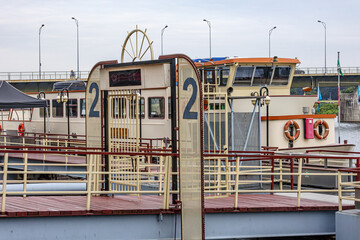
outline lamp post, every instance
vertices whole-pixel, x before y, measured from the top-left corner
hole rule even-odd
[[[69,103],[69,90],[64,88],[64,89],[60,90],[62,91],[58,93],[57,100],[58,103],[66,103],[68,126],[68,140],[70,137],[70,120]]]
[[[325,38],[325,75],[327,71],[326,62],[326,23],[322,21],[318,20],[317,22],[321,23],[322,24],[324,28]]]
[[[167,24],[162,30],[161,33],[161,55],[163,55],[163,34],[165,30],[168,26]]]
[[[45,26],[43,23],[39,29],[39,79],[41,79],[41,39],[40,41],[41,31],[44,26]]]
[[[266,107],[266,146],[269,147],[269,108],[270,100],[271,100],[269,95],[269,91],[267,87],[265,86],[264,86],[260,88],[260,96],[266,96],[264,100],[263,101],[262,105],[263,105],[265,101]]]
[[[277,28],[275,25],[274,27],[269,30],[269,59],[271,56],[271,34],[273,30]]]
[[[207,22],[207,23],[209,27],[209,45],[210,59],[208,60],[211,60],[211,54],[212,56],[211,51],[211,22],[205,19],[202,20],[206,22]]]
[[[79,27],[78,20],[76,18],[72,17],[72,18],[75,22],[77,27],[77,80],[81,79],[80,78],[79,67]]]
[[[44,112],[44,134],[46,134],[46,119],[47,113],[46,115],[47,110],[47,106],[46,106],[43,108]],[[46,100],[46,93],[42,91],[40,93],[39,91],[37,98],[42,100]]]

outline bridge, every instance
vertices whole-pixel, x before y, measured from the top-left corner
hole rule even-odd
[[[311,87],[313,88],[319,85],[329,87],[333,86],[337,86],[338,78],[337,67],[327,67],[325,72],[325,67],[311,67],[307,68],[302,68],[296,69],[292,85],[292,87]],[[355,86],[360,85],[360,67],[343,67],[341,68],[343,75],[340,80],[341,82],[341,86]]]
[[[337,86],[337,67],[327,67],[325,72],[325,67],[309,67],[307,68],[300,68],[296,69],[292,85],[292,87],[316,87],[318,84],[322,86]],[[70,71],[43,71],[39,77],[39,72],[0,72],[0,80],[5,80],[12,83],[17,83],[18,86],[25,82],[39,82],[45,85],[46,83],[50,84],[50,82],[59,81],[63,81],[72,80]],[[344,75],[341,78],[341,86],[356,86],[360,84],[360,67],[342,67],[342,71]],[[80,71],[80,80],[86,81],[89,75],[89,71]]]

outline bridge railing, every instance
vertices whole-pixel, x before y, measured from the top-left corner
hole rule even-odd
[[[337,67],[328,67],[327,66],[326,71],[324,67],[310,67],[306,68],[298,68],[295,70],[295,74],[299,75],[304,74],[337,74]],[[360,72],[360,67],[341,67],[342,73],[345,74],[359,74]]]
[[[42,73],[41,71],[41,76],[40,78],[39,72],[0,72],[0,80],[11,81],[18,81],[16,80],[22,81],[26,80],[27,81],[38,80],[42,79],[43,80],[67,80],[76,79],[73,77],[71,77],[71,71],[43,71]],[[80,79],[87,79],[89,74],[89,71],[80,71],[79,74]],[[77,72],[75,72],[75,76],[77,77]]]

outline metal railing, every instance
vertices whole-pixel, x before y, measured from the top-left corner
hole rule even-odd
[[[162,209],[170,209],[170,195],[179,192],[171,189],[172,174],[177,176],[178,172],[172,172],[172,157],[178,157],[178,154],[170,154],[166,148],[150,149],[149,145],[140,148],[138,152],[104,152],[101,148],[67,147],[49,145],[27,146],[11,146],[7,141],[7,145],[0,146],[0,182],[3,187],[0,192],[2,213],[6,212],[6,198],[13,196],[48,195],[86,195],[86,210],[91,210],[91,198],[102,194],[127,194],[136,195],[149,194],[162,196]],[[233,152],[226,154],[222,152],[209,154],[204,154],[204,188],[205,198],[233,197],[233,207],[238,209],[242,194],[253,194],[296,193],[296,206],[301,208],[301,195],[308,192],[317,193],[339,194],[339,209],[342,209],[342,199],[351,199],[347,197],[342,197],[344,193],[352,194],[359,181],[359,172],[345,172],[339,168],[343,172],[339,173],[337,169],[330,171],[326,168],[312,165],[311,162],[316,162],[320,159],[325,159],[333,161],[349,161],[360,162],[360,157],[354,156],[312,155],[308,154],[298,155],[278,155],[273,152]],[[28,185],[35,183],[86,183],[86,190],[62,191],[28,190]],[[330,177],[338,181],[338,185],[331,189],[315,188],[309,188],[303,184],[303,180],[308,176]],[[68,156],[69,161],[65,159],[51,163],[50,156],[64,154]],[[12,184],[22,184],[22,191],[8,191],[6,187]],[[35,179],[35,175],[60,176],[55,178],[41,179]],[[44,158],[30,161],[31,155],[44,155]],[[69,160],[75,156],[81,156],[84,161],[78,162]],[[148,161],[155,158],[157,161]],[[109,166],[105,167],[107,161]]]
[[[42,71],[41,74],[41,79],[39,73],[40,72],[0,72],[0,80],[11,81],[38,81],[59,80],[75,80],[75,77],[71,77],[71,71]],[[80,73],[79,71],[80,79],[87,79],[89,74],[89,71],[81,71]],[[77,76],[77,71],[75,74],[76,78]]]
[[[345,169],[340,169],[338,172],[338,195],[339,207],[339,211],[342,211],[343,207],[343,200],[348,200],[356,202],[360,202],[360,196],[356,196],[356,194],[351,196],[345,196],[343,195],[344,189],[358,189],[359,192],[360,186],[360,182],[358,178],[357,181],[349,182],[343,182],[342,180],[342,176],[351,173],[359,175],[360,171],[360,168],[347,168]]]
[[[325,72],[325,68],[323,67],[309,67],[307,68],[297,68],[295,71],[295,75],[312,74],[331,74],[331,75],[339,73],[337,67],[327,67]],[[341,67],[342,73],[345,74],[360,74],[360,67]]]

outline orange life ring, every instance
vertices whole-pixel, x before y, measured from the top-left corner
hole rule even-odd
[[[292,141],[296,140],[298,138],[300,134],[300,128],[297,122],[293,120],[289,120],[285,125],[284,128],[284,132],[287,138]],[[290,135],[289,129],[290,125],[293,125],[294,126],[296,130],[296,134],[293,136]]]
[[[324,120],[317,120],[314,125],[314,134],[316,137],[316,138],[320,139],[324,139],[328,136],[329,132],[329,127],[328,123]],[[318,126],[321,125],[324,127],[325,127],[325,131],[322,131],[322,134],[320,135],[318,130]]]
[[[18,127],[18,136],[24,136],[25,129],[23,123],[20,123]]]

